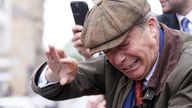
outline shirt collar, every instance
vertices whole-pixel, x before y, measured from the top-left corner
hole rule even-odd
[[[176,13],[177,18],[180,23],[181,21],[184,17],[186,17],[191,23],[192,21],[192,9],[189,13],[184,16],[185,15],[183,15]]]
[[[146,86],[151,77],[155,71],[156,68],[159,60],[159,57],[162,52],[164,44],[164,32],[162,28],[160,30],[160,34],[159,41],[160,39],[159,48],[159,53],[158,53],[156,61],[152,68],[145,78],[144,83],[143,81],[144,86]]]
[[[146,86],[149,80],[153,74],[156,68],[157,64],[159,60],[159,52],[155,63],[150,71],[145,78],[145,81],[143,82],[145,86]]]
[[[184,17],[186,17],[190,22],[192,25],[192,9],[189,13],[184,16],[180,14],[176,13],[176,16],[178,20],[180,28],[180,30],[182,30],[181,26],[181,22]]]

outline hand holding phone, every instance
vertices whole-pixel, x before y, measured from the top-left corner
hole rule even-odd
[[[75,22],[75,24],[80,25],[82,25],[83,26],[86,15],[88,11],[89,10],[88,5],[86,2],[82,1],[72,1],[70,4],[73,15]]]

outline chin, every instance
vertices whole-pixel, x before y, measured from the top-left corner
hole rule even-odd
[[[130,75],[126,75],[127,77],[133,80],[138,81],[143,79],[143,77],[141,76]]]

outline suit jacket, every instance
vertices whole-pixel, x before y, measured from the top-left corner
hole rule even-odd
[[[175,29],[180,30],[180,28],[178,20],[175,13],[164,13],[164,14],[157,16],[158,21],[163,23],[169,27]]]
[[[188,108],[192,106],[192,45],[192,36],[189,34],[175,30],[169,28],[163,24],[160,24],[164,31],[164,46],[159,58],[159,62],[158,63],[155,71],[150,79],[146,88],[152,88],[155,92],[155,96],[154,103],[152,107],[145,107],[148,108]],[[107,103],[107,108],[122,108],[123,104],[128,93],[133,84],[133,81],[123,74],[108,62],[104,56],[99,56],[99,57],[89,61],[79,63],[79,69],[76,78],[72,83],[61,86],[58,82],[52,83],[48,83],[45,87],[41,88],[37,86],[39,77],[42,70],[46,63],[41,66],[33,73],[32,78],[32,87],[35,92],[48,99],[55,100],[61,100],[73,98],[78,97],[85,95],[101,94],[105,94],[106,99]],[[149,100],[154,92],[147,92],[146,96]]]

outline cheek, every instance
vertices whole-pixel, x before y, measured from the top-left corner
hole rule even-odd
[[[143,69],[145,72],[146,75],[148,73],[155,62],[156,61],[156,57],[154,53],[150,52],[152,53],[149,52],[149,53],[146,52],[143,56]]]
[[[143,58],[144,55],[146,50],[148,49],[142,46],[146,46],[144,44],[140,43],[134,43],[134,44],[129,47],[129,48],[124,50],[126,54],[127,55],[136,57]]]
[[[134,47],[134,49],[130,49],[129,55],[130,55],[139,59],[140,59],[141,67],[142,65],[142,70],[146,70],[145,71],[149,69],[147,68],[149,68],[152,61],[153,56],[151,52],[151,49],[147,47]],[[142,46],[144,46],[143,44]]]

